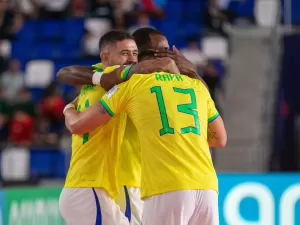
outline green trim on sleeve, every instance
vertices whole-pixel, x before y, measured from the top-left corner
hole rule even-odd
[[[131,66],[127,66],[126,68],[125,66],[125,70],[124,68],[122,72],[121,71],[122,75],[122,79],[124,80],[127,80],[128,75],[131,68]]]
[[[216,114],[212,117],[208,119],[208,123],[210,123],[214,121],[214,120],[218,118],[219,114],[217,111]]]
[[[99,72],[103,72],[102,64],[100,63],[96,64],[95,64],[90,67],[92,67],[94,71]]]
[[[102,105],[110,116],[112,117],[116,116],[115,115],[104,100],[102,98],[100,101],[100,105],[101,103]]]

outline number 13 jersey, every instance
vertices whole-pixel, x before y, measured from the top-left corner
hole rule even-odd
[[[192,79],[183,75],[177,75],[162,73],[147,74],[149,75],[134,74],[130,80],[111,89],[100,101],[111,116],[119,113],[125,111],[132,120],[138,131],[141,146],[142,156],[142,171],[141,194],[143,199],[151,196],[174,191],[183,190],[195,190],[199,189],[204,190],[210,189],[218,191],[218,181],[213,165],[209,149],[207,138],[207,129],[208,123],[216,119],[219,115],[207,89],[199,80]]]

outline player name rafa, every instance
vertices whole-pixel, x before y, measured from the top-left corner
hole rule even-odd
[[[181,75],[170,74],[166,73],[158,73],[160,74],[155,74],[155,77],[157,81],[183,81],[183,79]]]

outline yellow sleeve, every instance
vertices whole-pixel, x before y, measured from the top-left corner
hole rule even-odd
[[[129,97],[129,92],[130,88],[129,87],[128,82],[124,82],[123,84],[117,85],[112,88],[101,98],[100,102],[102,105],[106,110],[112,117],[122,111],[124,111],[128,100],[130,96]]]
[[[103,70],[102,63],[100,63],[92,65],[93,71],[102,72],[103,72]]]
[[[110,66],[105,68],[103,72],[104,73],[109,73],[120,67],[119,65],[113,65],[115,66]]]
[[[219,113],[216,108],[215,105],[214,101],[211,98],[211,96],[208,100],[208,123],[210,123],[214,121],[219,115]]]

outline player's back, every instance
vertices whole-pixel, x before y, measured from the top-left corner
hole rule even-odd
[[[212,162],[207,139],[207,130],[208,122],[213,120],[219,115],[215,108],[214,104],[206,87],[199,81],[183,75],[177,75],[162,73],[156,73],[149,75],[133,75],[128,82],[129,96],[126,106],[126,111],[134,123],[139,133],[142,150],[142,196],[145,197],[167,192],[179,190],[202,189],[212,189],[217,191],[217,177]]]

